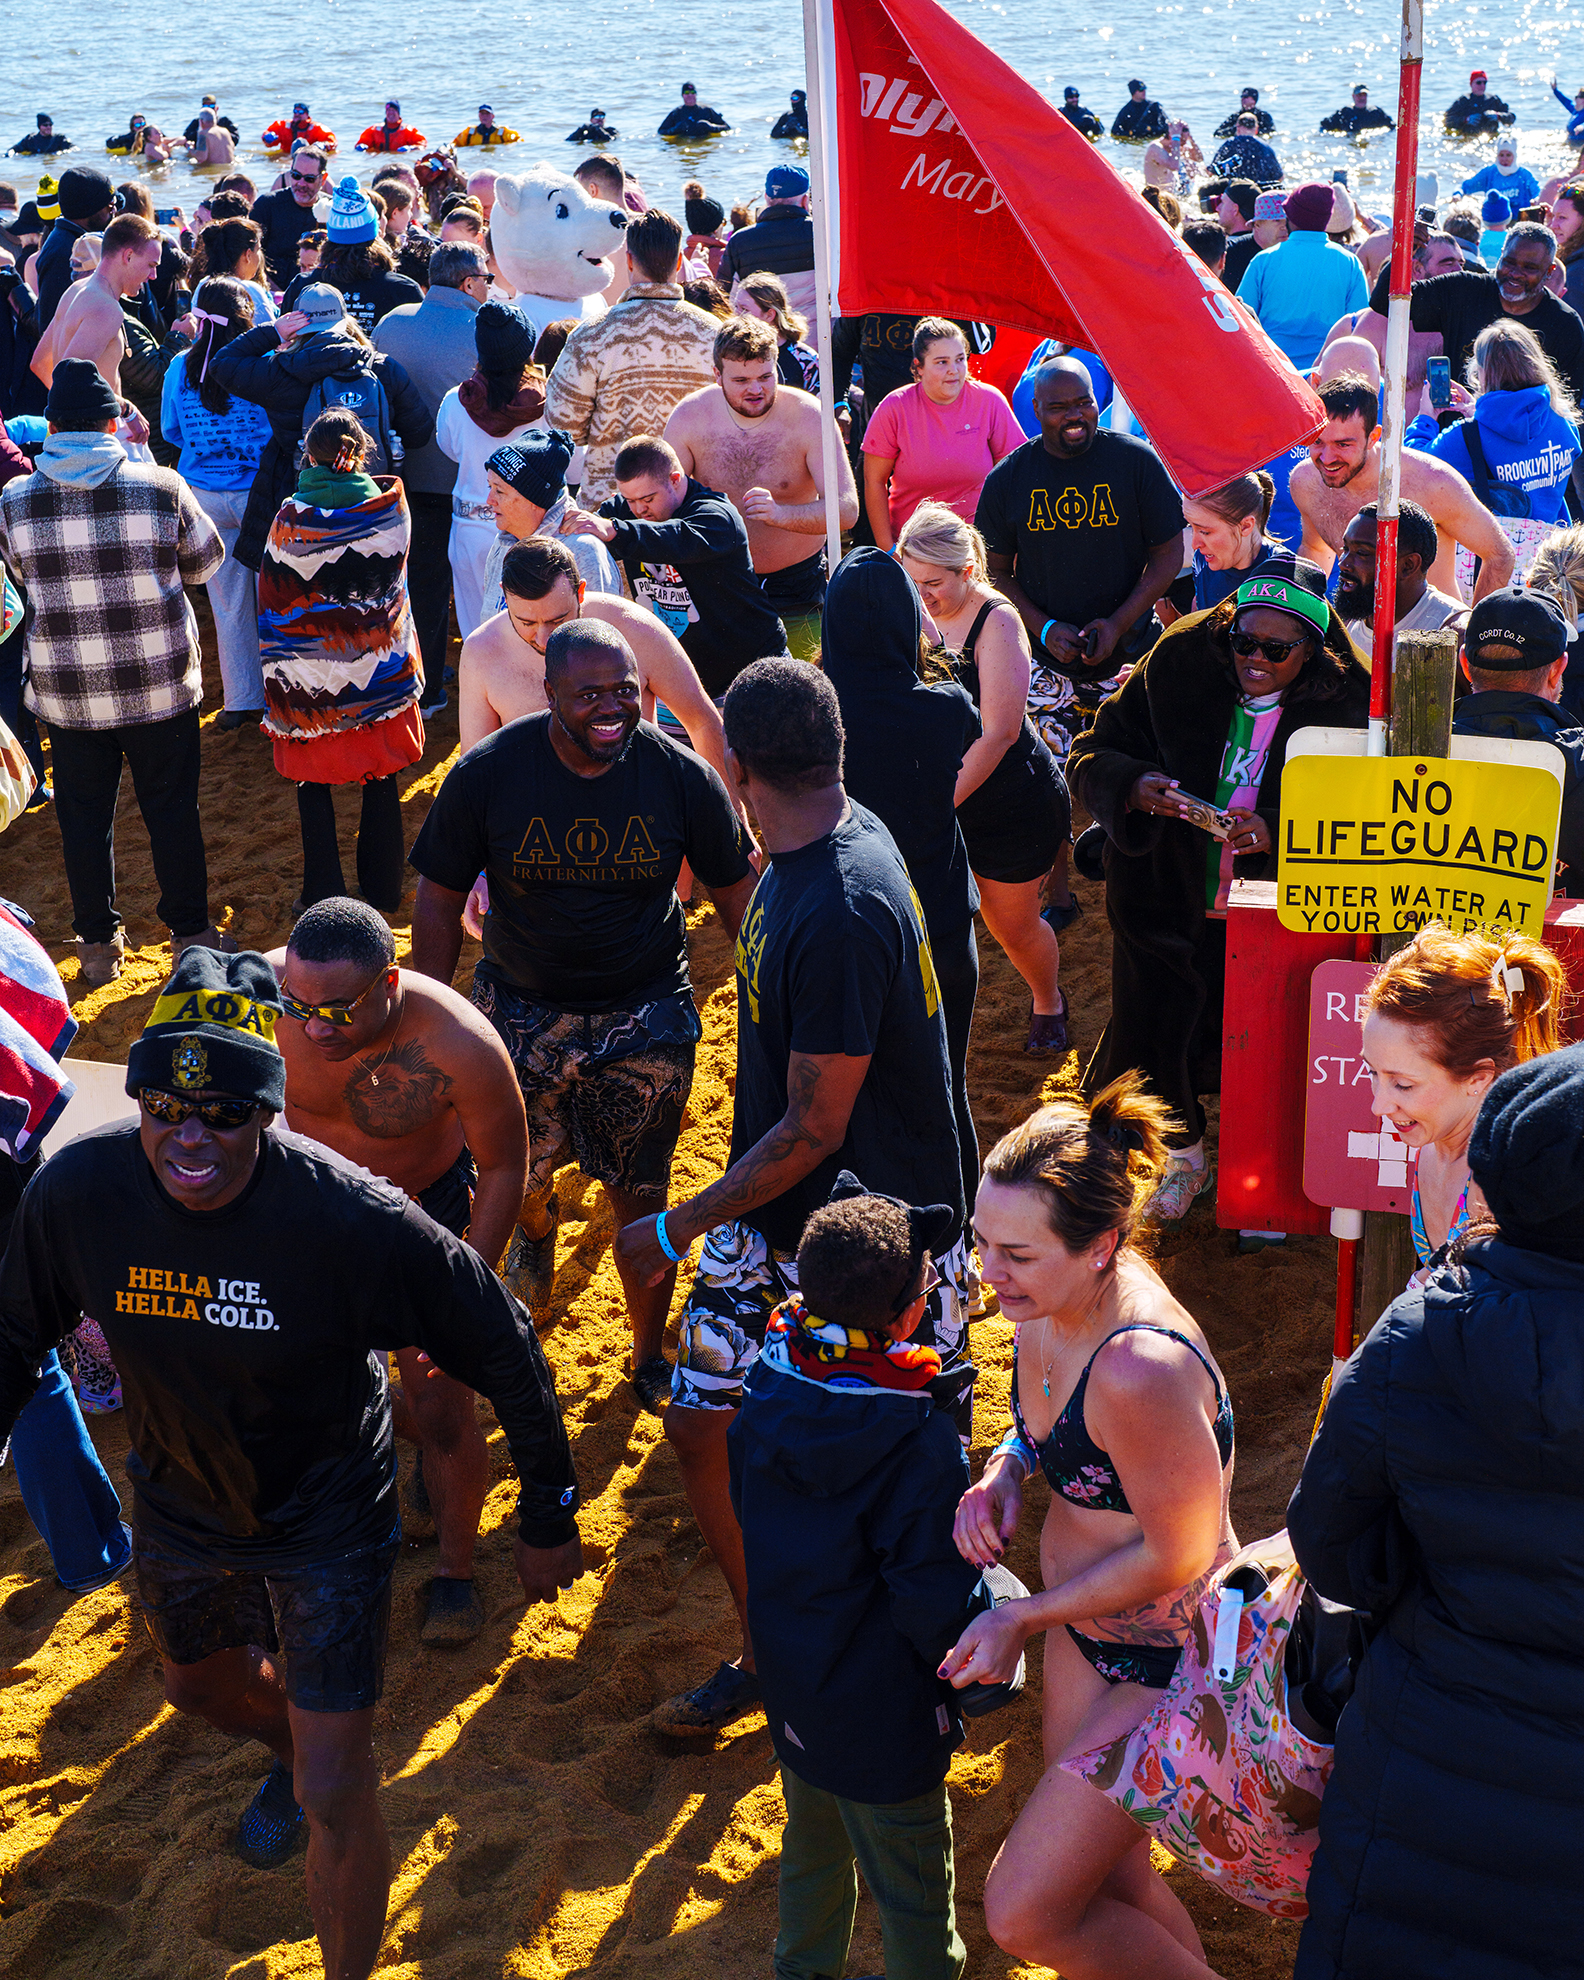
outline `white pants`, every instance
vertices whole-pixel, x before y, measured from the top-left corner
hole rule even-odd
[[[213,490],[194,487],[192,493],[215,527],[225,547],[225,561],[205,586],[216,625],[219,667],[222,675],[224,705],[227,710],[248,711],[264,709],[265,697],[260,658],[256,573],[235,561],[234,550],[248,500],[248,489]]]
[[[453,515],[448,546],[452,572],[454,605],[461,635],[465,640],[491,614],[484,601],[484,577],[489,554],[499,532],[493,516],[475,520]]]

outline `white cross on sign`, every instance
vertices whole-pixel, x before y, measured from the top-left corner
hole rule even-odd
[[[1379,1133],[1364,1133],[1350,1130],[1348,1134],[1348,1154],[1350,1158],[1374,1161],[1378,1164],[1378,1186],[1382,1188],[1407,1188],[1407,1170],[1409,1161],[1415,1159],[1416,1151],[1409,1149],[1389,1125],[1384,1125]]]

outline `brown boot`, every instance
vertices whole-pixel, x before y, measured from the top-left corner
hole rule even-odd
[[[221,933],[212,922],[207,928],[195,934],[179,936],[172,931],[170,941],[173,962],[190,946],[204,946],[223,954],[235,954],[239,952],[239,945],[235,937]]]
[[[91,988],[104,987],[118,979],[123,967],[125,947],[124,933],[119,928],[109,941],[101,943],[87,943],[79,941],[76,945],[81,978]]]

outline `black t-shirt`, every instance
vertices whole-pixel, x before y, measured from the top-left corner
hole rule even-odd
[[[399,1190],[315,1143],[278,1129],[267,1130],[255,1175],[237,1201],[210,1215],[180,1208],[158,1184],[133,1123],[117,1123],[75,1140],[45,1163],[18,1210],[0,1276],[0,1437],[30,1395],[40,1359],[89,1313],[103,1329],[123,1384],[139,1530],[186,1557],[238,1568],[300,1568],[384,1543],[397,1527],[396,1472],[384,1355],[405,1346],[420,1346],[443,1370],[492,1399],[521,1479],[523,1536],[538,1547],[570,1539],[579,1495],[551,1375],[526,1315],[472,1249],[442,1230]]]
[[[297,245],[302,235],[324,224],[316,215],[312,205],[301,206],[288,186],[260,195],[251,210],[250,217],[262,229],[264,257],[271,280],[284,288],[297,274]]]
[[[595,1012],[629,1008],[689,989],[685,918],[674,885],[684,858],[707,888],[731,886],[751,872],[749,842],[719,777],[702,759],[646,722],[638,726],[621,758],[600,776],[583,779],[562,765],[550,742],[548,712],[514,720],[473,747],[450,772],[433,803],[409,858],[419,873],[453,892],[470,890],[480,870],[489,875],[490,911],[483,924],[483,974],[562,1011]]]
[[[334,274],[300,273],[287,285],[282,298],[282,313],[295,309],[302,290],[312,282],[322,282],[337,289],[342,295],[348,314],[366,334],[386,315],[396,308],[420,304],[424,299],[424,290],[409,277],[392,271],[378,270],[365,280],[350,285]]]
[[[735,1162],[786,1114],[789,1054],[871,1057],[842,1145],[797,1186],[744,1218],[778,1251],[794,1252],[809,1213],[826,1202],[838,1172],[849,1168],[867,1188],[919,1205],[941,1202],[964,1212],[962,1180],[939,993],[920,907],[895,842],[879,818],[855,804],[848,818],[823,840],[771,859],[744,916],[735,951],[738,985],[738,1056],[731,1157]]]
[[[1070,461],[1052,456],[1037,437],[993,467],[980,494],[975,521],[991,553],[1014,557],[1016,579],[1038,608],[1075,627],[1115,612],[1137,584],[1151,548],[1181,534],[1184,522],[1179,495],[1157,456],[1142,440],[1101,430],[1085,453]]]
[[[690,480],[684,502],[666,523],[651,523],[634,518],[624,497],[606,502],[599,512],[620,526],[611,550],[625,570],[636,597],[649,606],[680,641],[710,695],[720,700],[738,673],[754,660],[788,652],[783,624],[763,593],[761,581],[753,569],[745,523],[725,496]]]
[[[1504,318],[1529,328],[1553,362],[1576,402],[1584,395],[1584,320],[1560,298],[1544,290],[1532,312],[1513,316],[1503,309],[1498,278],[1493,274],[1464,269],[1413,283],[1410,295],[1410,322],[1415,331],[1440,331],[1454,377],[1463,377],[1476,338],[1485,327]],[[1389,311],[1390,267],[1382,268],[1370,297],[1370,309],[1384,316]]]
[[[1226,245],[1226,259],[1221,279],[1226,287],[1235,294],[1250,261],[1259,250],[1258,242],[1252,231],[1229,234]]]

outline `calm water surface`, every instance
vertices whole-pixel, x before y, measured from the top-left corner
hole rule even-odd
[[[480,4],[480,0],[290,0],[290,4],[189,5],[166,0],[69,0],[62,6],[10,2],[3,11],[8,57],[0,74],[0,145],[26,134],[42,109],[80,146],[66,161],[103,162],[119,181],[128,168],[101,148],[139,109],[164,130],[179,133],[210,89],[244,133],[238,163],[267,184],[258,132],[302,97],[344,147],[335,169],[369,178],[377,161],[347,154],[390,92],[431,141],[450,140],[487,99],[526,142],[488,156],[500,168],[584,155],[563,138],[598,102],[622,136],[617,149],[656,201],[680,211],[680,184],[696,174],[723,203],[761,191],[765,167],[804,148],[770,140],[769,129],[804,74],[799,1],[538,0],[535,5]],[[1362,146],[1315,132],[1320,117],[1343,103],[1358,79],[1395,114],[1398,11],[1386,0],[1337,0],[1296,11],[1290,0],[1118,0],[1058,6],[1044,0],[947,0],[954,13],[1055,102],[1070,81],[1108,126],[1136,73],[1171,112],[1185,116],[1209,155],[1211,128],[1236,107],[1239,87],[1252,81],[1277,122],[1275,145],[1292,181],[1343,166],[1371,211],[1389,208],[1392,154],[1389,134]],[[1493,146],[1449,144],[1438,119],[1476,65],[1519,114],[1520,157],[1542,181],[1569,158],[1548,80],[1560,62],[1568,92],[1584,81],[1578,19],[1553,0],[1433,0],[1428,8],[1421,166],[1439,171],[1442,197],[1493,156]],[[685,77],[735,125],[731,136],[680,147],[652,135]],[[182,164],[139,168],[159,204],[195,205],[204,176]],[[34,160],[0,160],[0,174],[28,193],[39,177]],[[1105,144],[1124,169],[1137,169],[1136,149]]]

